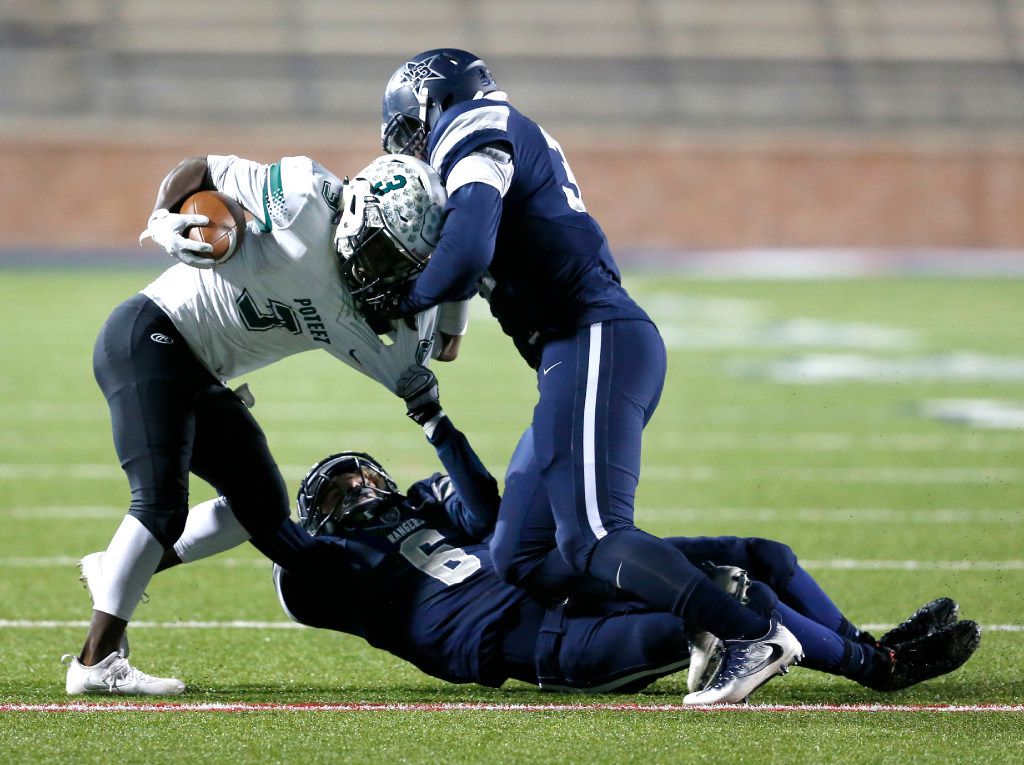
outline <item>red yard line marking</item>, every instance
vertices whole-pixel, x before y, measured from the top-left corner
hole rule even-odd
[[[653,705],[618,703],[574,704],[412,703],[190,703],[168,702],[126,702],[116,703],[71,702],[47,704],[0,704],[0,712],[262,712],[450,712],[473,711],[524,712],[582,712],[586,711],[659,712],[788,712],[878,713],[883,712],[912,713],[935,713],[1024,712],[1024,705],[992,704],[966,705],[825,704],[791,705],[776,704],[752,705],[711,705],[687,706],[676,704]]]

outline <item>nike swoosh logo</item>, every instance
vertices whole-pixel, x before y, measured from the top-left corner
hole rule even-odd
[[[357,358],[355,349],[350,349],[348,354],[352,357],[355,362],[361,366],[361,363],[358,358]]]
[[[615,584],[617,589],[621,589],[620,578],[623,563],[621,560],[616,573]]]
[[[749,674],[753,674],[757,672],[778,660],[783,655],[783,650],[780,645],[772,643],[770,644],[771,650],[770,654],[757,665],[749,671]]]
[[[84,690],[95,691],[110,691],[110,686],[108,683],[101,680],[98,681],[94,679],[95,674],[91,673],[90,674],[83,683]],[[101,673],[99,677],[103,677]]]
[[[553,369],[557,366],[564,362],[560,361],[543,370],[543,374],[546,375]]]

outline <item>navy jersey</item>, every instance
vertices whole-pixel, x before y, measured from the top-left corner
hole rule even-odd
[[[501,671],[499,643],[505,616],[527,596],[522,591],[497,579],[485,539],[492,529],[479,527],[460,499],[454,494],[448,477],[437,474],[410,487],[408,498],[381,527],[352,531],[340,542],[351,552],[351,567],[332,578],[328,586],[275,569],[275,582],[283,606],[294,620],[310,626],[341,631],[360,636],[372,645],[409,661],[427,674],[455,683],[470,682],[498,686],[506,679]]]
[[[475,153],[497,149],[511,155],[511,177],[501,180],[500,216],[493,251],[481,289],[499,323],[531,364],[537,366],[537,346],[548,338],[568,336],[581,326],[614,319],[650,319],[625,291],[602,229],[586,210],[574,178],[557,141],[506,102],[484,98],[451,106],[431,130],[427,157],[450,191],[449,211],[461,204],[472,204],[465,192],[476,185],[467,164],[458,164]],[[420,303],[443,275],[437,272],[448,266],[450,250],[460,248],[458,236],[449,230],[454,217],[450,216],[438,249],[411,296],[413,304]],[[481,225],[472,219],[467,225]]]

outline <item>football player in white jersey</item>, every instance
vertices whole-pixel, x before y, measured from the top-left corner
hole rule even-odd
[[[67,656],[66,692],[163,695],[183,692],[181,680],[149,676],[128,664],[125,629],[162,556],[181,535],[188,509],[188,473],[197,474],[247,513],[239,519],[256,547],[283,568],[313,573],[330,564],[338,550],[309,536],[290,520],[287,489],[260,428],[248,410],[248,394],[229,390],[225,381],[301,351],[321,348],[412,402],[421,394],[402,372],[433,357],[451,361],[465,326],[464,306],[425,311],[410,320],[371,326],[355,308],[346,280],[360,286],[368,278],[352,257],[354,243],[390,255],[391,265],[402,263],[408,277],[423,267],[439,237],[446,197],[439,179],[426,164],[406,157],[379,157],[349,185],[306,157],[289,157],[269,166],[233,156],[207,156],[182,161],[163,181],[143,239],[149,237],[180,262],[113,311],[101,331],[94,352],[94,373],[110,407],[116,451],[131,487],[131,507],[102,557],[102,570],[89,572],[94,611],[87,639],[78,657]],[[205,216],[179,214],[182,203],[197,190],[218,190],[239,202],[253,217],[236,251],[217,261],[208,256],[210,245],[185,238],[187,227],[209,223]]]

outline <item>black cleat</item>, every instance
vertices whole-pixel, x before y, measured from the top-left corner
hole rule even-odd
[[[928,635],[890,647],[884,645],[877,649],[876,663],[868,676],[858,682],[877,691],[894,691],[909,687],[918,683],[953,671],[965,663],[979,647],[981,633],[980,625],[972,621],[965,620],[944,627]]]
[[[877,642],[883,646],[891,647],[923,637],[955,623],[959,612],[959,605],[949,597],[942,597],[927,603],[916,611],[906,620],[880,637]]]

